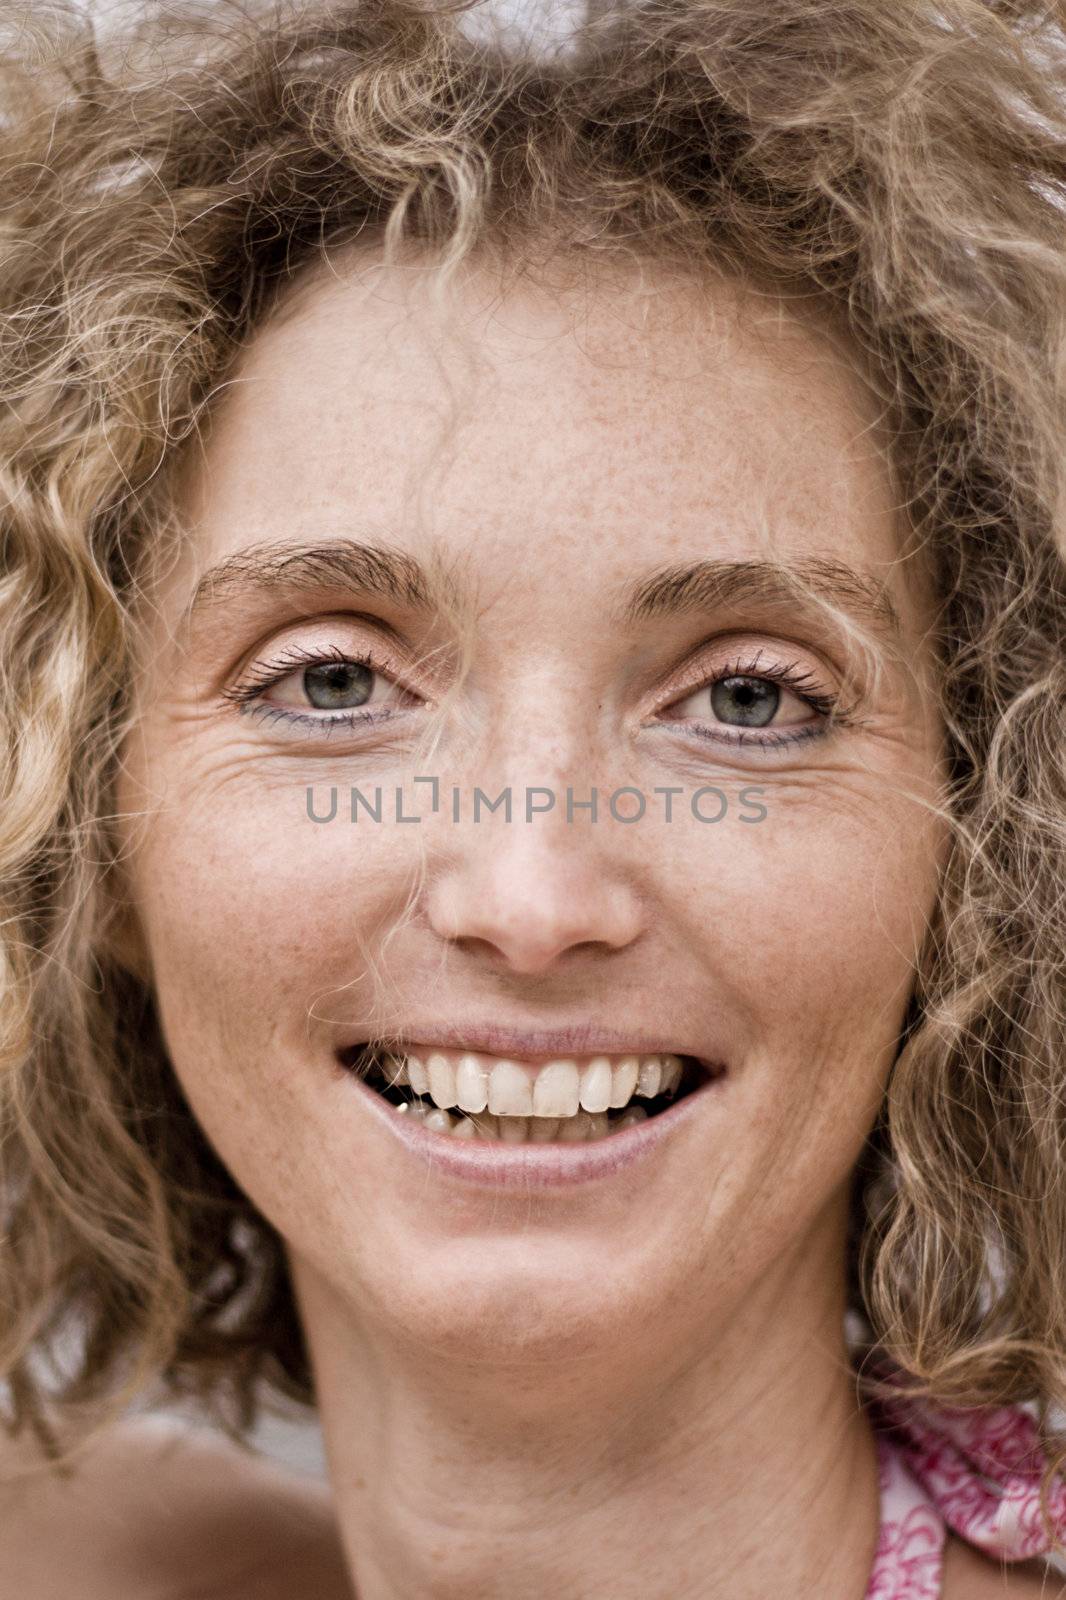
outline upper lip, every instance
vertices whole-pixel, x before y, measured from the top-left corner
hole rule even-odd
[[[515,1027],[494,1023],[473,1023],[451,1026],[436,1022],[427,1022],[424,1027],[410,1026],[387,1035],[390,1043],[400,1048],[418,1045],[471,1050],[508,1059],[603,1054],[658,1054],[667,1053],[690,1056],[711,1066],[713,1058],[706,1057],[693,1042],[636,1029],[628,1030],[587,1022],[574,1023],[563,1027]]]

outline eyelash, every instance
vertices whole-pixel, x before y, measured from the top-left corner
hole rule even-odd
[[[256,715],[268,721],[278,719],[293,725],[306,725],[320,731],[324,728],[328,731],[336,727],[363,728],[385,721],[396,714],[396,708],[390,707],[377,712],[356,711],[317,715],[294,711],[288,708],[257,704],[266,690],[287,677],[297,668],[334,663],[362,665],[380,673],[386,664],[372,652],[344,650],[334,647],[324,650],[307,651],[299,647],[294,647],[270,663],[259,663],[242,683],[223,690],[221,698],[237,707],[239,713]]]
[[[716,672],[713,677],[692,683],[679,698],[685,698],[728,677],[750,677],[774,682],[790,690],[822,717],[820,725],[804,725],[790,733],[756,733],[742,727],[727,735],[719,731],[728,724],[707,724],[697,721],[688,723],[688,732],[698,738],[744,747],[778,748],[827,734],[829,723],[846,724],[851,720],[848,712],[841,709],[839,698],[820,686],[812,673],[799,671],[795,662],[785,666],[760,664],[758,656],[745,660],[739,659]],[[328,650],[308,651],[295,647],[271,663],[260,663],[242,683],[223,690],[220,698],[236,706],[239,712],[327,730],[340,726],[359,729],[380,723],[396,715],[396,707],[377,712],[354,711],[315,715],[257,703],[268,689],[298,668],[331,663],[358,664],[380,673],[385,664],[371,651],[345,651],[335,647]]]
[[[849,711],[843,708],[839,697],[820,685],[813,673],[800,670],[794,661],[786,666],[761,664],[758,654],[747,659],[739,658],[715,671],[711,678],[695,680],[678,698],[685,698],[724,679],[732,677],[748,677],[776,683],[790,690],[821,717],[818,724],[800,726],[789,732],[770,730],[764,733],[736,727],[732,732],[723,732],[729,725],[695,721],[688,724],[687,731],[694,737],[739,748],[777,749],[826,735],[831,725],[849,725],[852,719]]]

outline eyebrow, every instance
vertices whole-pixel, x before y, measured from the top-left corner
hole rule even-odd
[[[883,582],[835,558],[814,557],[793,561],[704,559],[657,569],[626,585],[616,594],[611,616],[620,627],[632,627],[649,620],[745,602],[783,604],[803,602],[805,589],[835,604],[859,620],[898,639],[903,635],[900,617]],[[248,546],[209,569],[199,580],[182,619],[187,623],[205,608],[227,599],[271,592],[348,589],[385,598],[406,609],[430,610],[441,596],[440,584],[414,556],[384,546],[344,537],[320,542],[276,541]]]
[[[791,562],[764,560],[703,560],[661,569],[623,590],[615,616],[622,627],[653,619],[744,602],[783,604],[804,602],[811,590],[819,598],[830,601],[856,619],[898,641],[903,634],[902,620],[883,581],[833,557],[810,557]]]
[[[417,559],[390,548],[349,538],[342,538],[313,543],[302,541],[276,541],[254,544],[222,560],[201,575],[181,619],[186,624],[208,607],[233,598],[299,590],[311,591],[344,588],[385,598],[404,608],[426,610],[432,606],[438,589]]]

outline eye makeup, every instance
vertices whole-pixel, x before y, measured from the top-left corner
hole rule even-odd
[[[709,689],[713,709],[716,688],[725,685],[744,700],[773,689],[771,715],[776,715],[783,690],[814,712],[814,721],[779,727],[690,717],[681,719],[658,716],[659,725],[679,724],[692,736],[737,746],[777,748],[822,735],[833,725],[848,720],[837,695],[812,672],[792,663],[764,660],[762,650],[737,654],[717,666],[717,670],[696,677],[670,705]],[[343,649],[335,645],[311,649],[291,645],[276,657],[254,664],[239,682],[223,691],[222,698],[242,713],[327,734],[338,727],[356,731],[377,725],[424,702],[401,685],[396,685],[402,704],[368,709],[365,705],[325,708],[286,706],[266,698],[270,689],[302,673],[302,693],[308,694],[308,678],[316,669],[328,666],[362,666],[374,678],[395,680],[395,668],[374,648]]]

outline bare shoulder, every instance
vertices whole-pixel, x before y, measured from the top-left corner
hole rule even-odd
[[[1066,1577],[1038,1561],[1005,1564],[991,1559],[952,1536],[946,1548],[944,1570],[944,1600],[1066,1600]]]
[[[211,1432],[161,1415],[126,1420],[91,1443],[70,1477],[21,1473],[38,1459],[30,1446],[21,1442],[0,1444],[0,1593],[40,1600],[62,1592],[85,1600],[230,1600],[288,1600],[305,1588],[325,1600],[352,1600],[327,1485],[291,1473]]]

